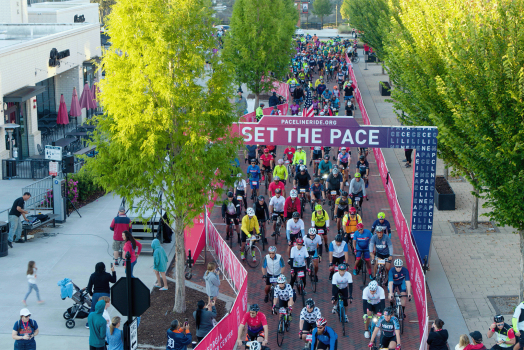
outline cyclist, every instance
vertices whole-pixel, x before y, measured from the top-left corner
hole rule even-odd
[[[286,149],[284,151],[284,160],[286,160],[291,164],[293,163],[294,155],[296,151],[294,147],[290,146],[291,147],[286,147]],[[294,173],[290,174],[287,175],[295,176],[294,175]],[[290,168],[291,168],[293,172],[293,168],[292,165]]]
[[[316,320],[321,319],[321,313],[318,307],[315,307],[314,301],[310,298],[306,300],[306,306],[302,310],[300,314],[299,327],[299,336],[306,342],[307,333],[311,333],[316,326]]]
[[[282,189],[278,188],[275,191],[275,196],[272,197],[269,203],[269,211],[271,215],[271,219],[273,222],[273,234],[270,236],[274,236],[276,233],[276,224],[278,216],[282,217],[282,222],[284,222],[283,218],[284,210],[285,198],[281,196],[281,190]]]
[[[345,189],[344,188],[343,177],[340,173],[337,167],[334,167],[331,174],[330,174],[326,180],[327,186],[327,190],[330,196],[331,196],[331,191],[336,191],[337,195],[339,195],[341,190]]]
[[[299,164],[300,160],[303,160],[304,165],[305,164],[307,160],[306,157],[307,157],[306,153],[302,148],[302,146],[297,146],[297,148],[296,152],[294,152],[292,164],[293,165],[297,166]]]
[[[383,313],[381,312],[384,310],[385,302],[385,294],[383,288],[379,286],[376,281],[371,281],[368,285],[363,291],[362,297],[363,301],[363,309],[365,322],[364,326],[365,332],[365,338],[370,338],[370,334],[368,330],[369,321],[373,316],[373,314]]]
[[[240,211],[240,204],[236,198],[234,197],[233,192],[229,191],[227,194],[227,200],[224,201],[222,205],[222,217],[227,226],[231,222],[229,221],[233,220],[237,234],[238,238],[238,242],[240,245],[240,237],[239,218],[241,214]],[[227,241],[229,238],[229,234],[228,232],[226,239]]]
[[[332,115],[338,116],[338,114],[340,107],[339,99],[336,97],[334,93],[333,94],[330,100],[329,99],[330,104],[330,108],[332,113]]]
[[[318,260],[321,259],[322,253],[322,240],[318,234],[317,236],[317,230],[314,228],[310,228],[308,231],[308,235],[304,238],[304,243],[311,259],[312,258],[315,275],[315,281],[318,282]]]
[[[305,192],[306,198],[307,196],[307,201],[310,201],[310,192],[309,194],[311,183],[311,178],[310,174],[306,171],[306,167],[303,165],[301,165],[299,170],[300,170],[296,175],[294,181],[294,189],[297,189],[299,193],[300,192]]]
[[[281,180],[279,176],[274,176],[273,181],[275,182],[270,183],[269,187],[268,188],[269,194],[272,198],[275,195],[276,189],[280,189],[281,191],[282,196],[285,198],[285,185]]]
[[[333,275],[332,280],[332,296],[331,300],[334,305],[332,312],[333,314],[336,313],[337,308],[336,301],[339,293],[343,294],[342,295],[344,308],[345,318],[345,322],[348,323],[346,308],[348,305],[347,299],[349,299],[351,303],[353,299],[352,297],[353,285],[352,277],[350,273],[347,273],[347,268],[346,264],[342,263],[338,266],[338,272]]]
[[[241,196],[243,197],[244,207],[247,208],[246,189],[247,187],[246,182],[243,178],[242,180],[243,175],[242,173],[238,173],[237,175],[237,179],[234,184],[234,197]]]
[[[323,158],[325,159],[319,163],[318,170],[318,176],[320,176],[322,180],[320,181],[324,181],[328,177],[332,170],[333,166],[329,159],[329,155],[325,154]]]
[[[294,98],[293,103],[290,107],[291,115],[298,115],[299,113],[300,108],[299,103],[298,105],[296,98],[295,100]]]
[[[375,338],[379,330],[381,331],[380,344],[379,348],[394,349],[400,350],[400,325],[398,319],[393,315],[394,311],[392,308],[389,307],[384,310],[384,314],[379,318],[377,325],[374,329],[373,334],[367,347],[372,347]]]
[[[287,82],[287,83],[289,86],[289,90],[292,95],[295,89],[298,84],[298,83],[295,77],[291,77]]]
[[[325,106],[331,98],[332,94],[332,93],[327,87],[323,93],[322,92],[322,97],[324,105]]]
[[[289,256],[291,248],[295,242],[297,238],[304,237],[304,223],[300,216],[299,212],[294,212],[292,215],[292,220],[288,220],[286,226],[286,235],[288,243],[288,247],[287,252],[288,256]]]
[[[351,203],[351,199],[348,198],[348,194],[345,190],[340,192],[340,197],[337,198],[335,202],[335,217],[337,221],[337,231],[340,231],[341,225],[343,220],[344,214],[345,213],[349,211],[349,207]]]
[[[282,163],[284,163],[283,159],[279,159],[277,163],[279,164],[275,166],[273,173],[273,178],[279,177],[280,181],[282,182],[284,186],[284,190],[285,190],[285,186],[288,175],[287,167]]]
[[[290,191],[290,197],[287,198],[285,202],[284,209],[284,216],[286,220],[286,221],[291,219],[293,214],[296,212],[301,213],[301,204],[299,199],[297,199],[298,195],[297,191],[294,189]]]
[[[325,192],[324,187],[320,182],[320,178],[316,177],[315,176],[313,186],[311,186],[311,190],[310,194],[311,198],[311,208],[313,212],[313,207],[314,203],[318,203],[318,202],[321,198],[324,204],[325,202]]]
[[[343,239],[343,235],[337,234],[334,240],[330,243],[329,248],[329,262],[330,260],[329,267],[330,271],[329,280],[331,280],[334,273],[334,269],[333,265],[337,266],[344,263],[349,261],[348,250],[349,252],[347,243]]]
[[[353,106],[351,102],[351,101],[348,100],[345,107],[346,115],[347,116],[353,117]]]
[[[524,305],[524,301],[523,301],[516,306],[514,313],[512,317],[512,324],[514,332],[519,339],[518,343],[519,347],[515,346],[515,349],[520,349],[524,348],[524,336],[521,336],[521,334],[524,335],[524,311],[523,313]]]
[[[292,313],[292,307],[296,298],[296,296],[292,286],[286,283],[286,278],[284,274],[280,274],[277,279],[278,284],[274,289],[273,309],[275,313],[277,308],[284,307],[289,309],[289,322],[292,318],[291,311]]]
[[[246,163],[248,163],[248,160],[257,158],[257,152],[258,146],[256,145],[246,145],[246,149],[244,150],[245,162]]]
[[[403,261],[400,259],[394,259],[394,269],[391,269],[388,274],[388,281],[389,299],[393,301],[394,293],[398,290],[402,295],[407,296],[411,299],[412,292],[410,279],[409,272],[407,268],[403,267]],[[402,307],[404,312],[404,319],[405,317],[405,308],[406,298],[401,298]]]
[[[487,337],[490,338],[494,335],[496,336],[496,344],[490,350],[496,350],[511,349],[516,342],[516,339],[514,331],[511,326],[504,322],[504,317],[501,315],[496,315],[494,318],[494,323],[490,327],[487,333]]]
[[[314,85],[315,89],[322,83],[323,83],[323,77],[321,74],[317,80],[316,80]]]
[[[363,198],[367,198],[365,186],[364,181],[361,181],[361,175],[359,172],[355,173],[354,177],[351,181],[349,188],[349,193],[352,198],[357,197],[361,198],[360,199],[360,206],[362,207],[363,202]],[[355,200],[353,200],[353,207],[355,203]]]
[[[342,223],[345,228],[345,230],[346,234],[345,239],[347,243],[349,240],[349,235],[354,233],[357,229],[357,225],[362,222],[361,216],[356,213],[356,209],[353,207],[349,207],[349,213],[345,215]]]
[[[257,160],[253,158],[252,160],[251,158],[251,165],[247,167],[247,172],[249,177],[250,185],[250,186],[252,190],[251,200],[255,200],[255,190],[259,190],[258,189],[260,185],[260,175],[261,173],[260,168],[257,164]]]
[[[353,243],[353,248],[355,252],[356,258],[354,268],[353,275],[357,276],[357,268],[359,261],[363,258],[365,262],[369,275],[371,281],[373,276],[371,270],[370,255],[369,244],[372,237],[373,236],[369,230],[364,229],[364,224],[360,223],[356,225],[357,230],[354,232]]]
[[[379,212],[377,216],[378,218],[379,219],[375,220],[371,227],[371,232],[374,234],[377,226],[382,226],[386,227],[386,229],[390,238],[391,238],[391,228],[390,224],[385,218],[385,213],[383,212]]]
[[[364,155],[359,155],[359,160],[356,165],[357,172],[360,172],[361,176],[365,181],[367,188],[368,183],[369,169],[369,164]]]
[[[320,204],[315,205],[315,211],[312,215],[311,222],[311,226],[317,229],[318,234],[323,237],[324,245],[326,251],[330,251],[328,249],[327,237],[327,233],[329,229],[329,218],[328,213],[324,210]],[[323,231],[324,232],[319,232],[319,229]]]
[[[327,327],[327,320],[324,318],[319,318],[316,323],[316,327],[312,333],[312,339],[311,346],[310,350],[337,350],[338,344],[338,337],[334,330],[330,327]]]
[[[321,79],[320,83],[316,88],[317,95],[319,99],[320,102],[325,90],[327,89],[327,87],[324,83],[322,79]]]
[[[259,199],[253,204],[253,208],[258,221],[260,226],[260,223],[263,227],[265,233],[266,231],[266,220],[267,222],[270,218],[270,217],[267,204],[266,205],[264,196],[260,195],[257,199]],[[265,237],[262,238],[266,241]]]
[[[254,230],[255,230],[257,235],[260,235],[260,230],[257,217],[255,216],[255,212],[253,208],[247,208],[247,214],[242,219],[241,228],[242,232],[241,237],[241,244],[240,251],[242,260],[245,260],[244,251],[246,242],[248,238],[250,239]],[[255,254],[253,250],[253,261],[257,261],[256,260]]]
[[[370,243],[370,249],[371,259],[374,264],[375,254],[378,259],[386,259],[386,274],[388,274],[391,266],[390,265],[393,253],[393,245],[391,240],[388,236],[384,234],[385,230],[384,226],[378,226],[375,230],[376,234],[371,238]],[[376,276],[377,266],[379,264],[375,264],[374,269],[374,276]]]
[[[309,253],[304,245],[304,240],[300,237],[295,240],[296,246],[292,247],[289,256],[290,257],[288,262],[291,268],[291,284],[293,287],[295,282],[299,271],[304,271],[304,276],[302,278],[304,289],[306,286],[306,282],[307,280],[306,275],[306,271],[308,272],[309,268],[308,268],[310,261]]]
[[[267,321],[265,315],[261,312],[259,312],[259,308],[258,304],[252,304],[250,307],[248,312],[246,312],[239,326],[238,331],[237,342],[237,346],[242,346],[242,338],[245,325],[247,324],[247,331],[246,338],[251,341],[255,341],[261,342],[263,346],[267,345],[268,341],[268,328]]]
[[[337,97],[336,98],[336,99],[340,99],[340,90],[339,92],[338,87],[336,84],[333,88],[333,94],[332,99],[333,101],[333,96]]]
[[[310,152],[310,156],[311,158],[310,163],[310,167],[314,161],[318,159],[322,159],[322,158],[324,154],[324,148],[320,146],[312,146]]]
[[[337,157],[337,164],[344,172],[344,181],[346,185],[350,185],[348,184],[349,178],[349,169],[348,164],[350,163],[351,159],[351,154],[347,151],[346,147],[340,147],[340,152]]]
[[[274,168],[274,159],[273,155],[269,153],[269,148],[265,148],[264,150],[264,154],[260,156],[260,161],[262,162],[262,166],[261,170],[262,174],[262,179],[260,180],[264,181],[265,179],[265,175],[267,172],[268,178],[269,176],[268,181],[270,184],[271,180],[271,170],[273,166]]]
[[[268,253],[264,259],[262,269],[262,273],[266,283],[265,290],[265,294],[264,301],[266,304],[269,300],[269,294],[271,287],[272,281],[277,279],[278,276],[284,273],[285,267],[284,261],[281,255],[276,253],[278,249],[274,246],[268,247]]]

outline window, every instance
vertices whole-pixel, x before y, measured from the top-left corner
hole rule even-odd
[[[52,77],[35,84],[37,86],[46,86],[46,91],[38,95],[37,96],[37,107],[38,121],[47,117],[51,114],[56,114],[57,112],[55,94],[55,90],[54,77]]]

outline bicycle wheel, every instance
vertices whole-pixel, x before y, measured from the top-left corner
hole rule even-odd
[[[339,299],[339,310],[340,322],[342,323],[343,335],[344,337],[345,335],[345,311],[342,299]]]
[[[367,272],[367,267],[364,259],[360,259],[362,267],[361,270],[363,285],[366,286]]]
[[[305,307],[305,299],[306,301],[305,296],[306,292],[305,292],[303,283],[302,279],[300,279],[300,283],[301,295],[302,299],[303,307]]]
[[[275,235],[274,237],[275,239],[275,246],[276,246],[278,242],[278,238],[280,229],[280,226],[277,222],[275,233],[274,231]]]
[[[317,286],[316,277],[315,279],[316,275],[314,270],[314,266],[315,265],[311,264],[310,268],[312,275],[311,284],[312,290],[315,294],[316,292]]]
[[[260,233],[262,244],[262,251],[265,251],[265,231],[263,226],[260,231]]]
[[[353,247],[353,239],[349,236],[350,237],[347,244],[349,245],[351,253],[354,257],[356,260],[356,255],[355,250],[351,247]]]
[[[335,205],[332,205],[331,208],[330,212],[331,216],[329,217],[333,218],[334,216],[334,209]]]
[[[304,214],[305,208],[305,197],[303,197],[301,201],[301,217],[302,219]]]
[[[403,334],[404,326],[404,314],[403,309],[401,305],[399,305],[397,306],[398,310],[398,318],[400,325],[400,333]]]
[[[226,230],[227,231],[229,227],[229,244],[231,249],[233,246],[233,231],[231,225],[227,227]]]
[[[248,265],[252,268],[256,268],[260,264],[261,256],[261,252],[259,248],[255,245],[250,246],[252,247],[247,248],[246,253],[246,261]]]
[[[268,193],[269,182],[268,175],[266,172],[265,177],[265,192],[266,196]]]
[[[284,339],[285,331],[284,319],[281,315],[279,322],[277,332],[277,344],[280,348],[282,344]]]

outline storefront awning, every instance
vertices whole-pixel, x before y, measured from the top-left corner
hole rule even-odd
[[[46,88],[43,86],[26,86],[3,96],[3,102],[23,102],[31,98],[44,92]]]

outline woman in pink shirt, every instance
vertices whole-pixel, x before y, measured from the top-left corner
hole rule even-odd
[[[129,231],[125,230],[122,234],[123,241],[125,242],[123,250],[123,253],[124,259],[126,255],[128,251],[129,252],[131,256],[131,276],[134,277],[133,274],[133,270],[142,248],[142,244],[135,239]],[[138,247],[138,250],[135,254],[135,251]]]

